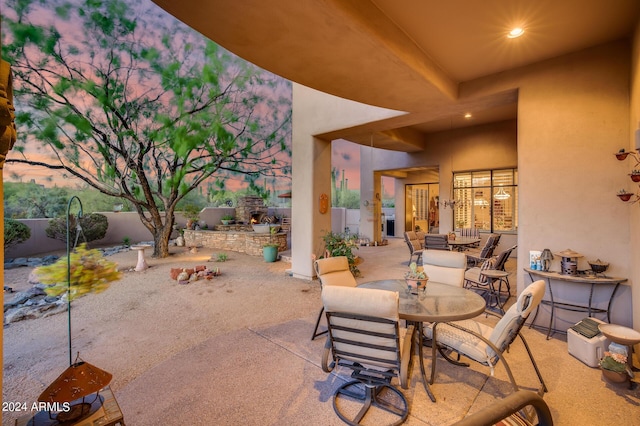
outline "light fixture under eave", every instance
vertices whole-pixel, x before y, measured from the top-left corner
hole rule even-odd
[[[517,28],[513,28],[507,35],[507,37],[513,39],[513,38],[517,38],[523,35],[524,33],[524,29],[520,27],[515,27]]]
[[[498,191],[494,194],[494,198],[498,200],[505,200],[509,198],[510,198],[510,194],[504,191],[504,188],[500,187]]]

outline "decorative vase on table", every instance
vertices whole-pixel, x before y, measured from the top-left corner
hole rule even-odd
[[[410,293],[415,294],[419,291],[423,291],[425,290],[427,285],[428,279],[417,279],[405,278],[405,281],[410,292]]]
[[[412,262],[410,265],[410,271],[405,274],[405,281],[407,285],[407,289],[410,293],[414,294],[418,294],[418,292],[422,292],[426,289],[427,283],[429,278],[421,266],[417,266],[416,262]]]

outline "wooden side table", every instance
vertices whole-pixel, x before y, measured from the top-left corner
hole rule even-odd
[[[91,415],[82,418],[75,422],[70,422],[60,423],[55,419],[51,419],[48,411],[40,411],[32,416],[29,415],[18,418],[15,422],[15,426],[56,426],[60,425],[71,426],[93,426],[97,425],[104,426],[126,426],[124,422],[123,415],[115,397],[109,387],[105,387],[99,393],[102,404],[98,400],[91,406],[101,404]]]

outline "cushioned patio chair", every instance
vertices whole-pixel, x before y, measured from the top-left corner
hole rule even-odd
[[[335,256],[316,260],[314,263],[314,269],[317,276],[320,281],[322,288],[326,286],[337,286],[356,287],[357,283],[349,267],[347,256]],[[325,307],[322,307],[319,313],[311,339],[312,340],[319,336],[327,333],[327,329],[318,333],[319,324]]]
[[[435,351],[436,347],[442,356],[451,363],[463,366],[469,366],[469,364],[460,362],[460,355],[489,367],[493,376],[495,366],[498,361],[502,361],[514,391],[519,389],[504,354],[518,335],[522,341],[541,384],[540,393],[548,391],[546,386],[528,345],[521,333],[521,329],[532,311],[538,306],[545,293],[545,283],[542,279],[534,282],[524,289],[516,302],[509,309],[493,328],[489,326],[474,320],[468,320],[445,323],[433,323],[424,329],[425,336],[435,341],[437,345],[433,349],[431,384],[435,379],[436,361]],[[444,351],[457,352],[459,358],[455,360]],[[487,315],[498,316],[491,312],[487,312]]]
[[[442,250],[449,251],[450,247],[448,243],[448,235],[444,234],[426,234],[424,241],[424,250]]]
[[[408,231],[404,233],[404,238],[407,245],[410,251],[410,255],[409,264],[412,263],[413,256],[416,256],[416,263],[420,262],[422,256],[423,250],[423,245],[417,237],[416,232],[412,231]]]
[[[391,413],[396,425],[403,423],[407,418],[409,410],[408,403],[402,392],[390,383],[397,378],[402,388],[408,388],[413,337],[414,330],[413,325],[406,329],[400,327],[398,310],[399,306],[399,296],[397,292],[373,289],[327,286],[322,288],[322,298],[328,324],[329,336],[326,342],[321,364],[324,372],[331,372],[336,365],[352,370],[352,380],[339,387],[334,394],[333,401],[334,411],[342,420],[351,425],[356,425],[363,421],[372,406]],[[356,401],[363,404],[355,416],[347,414],[348,410],[342,410],[343,401]],[[367,419],[369,424],[379,424],[380,419]],[[373,410],[368,417],[376,416]]]
[[[478,266],[487,259],[491,257],[496,247],[498,246],[501,234],[490,234],[487,239],[481,251],[471,251],[466,253],[467,259],[467,267],[470,268]]]
[[[431,281],[442,283],[455,286],[462,287],[464,282],[464,277],[466,266],[466,259],[464,253],[451,251],[429,250],[425,250],[423,256],[422,262],[423,268]]]

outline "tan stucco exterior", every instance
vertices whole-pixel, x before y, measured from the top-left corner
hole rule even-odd
[[[632,187],[626,175],[632,164],[618,162],[612,154],[622,147],[634,148],[632,135],[638,127],[630,124],[631,113],[638,115],[637,107],[630,106],[632,48],[627,42],[616,42],[464,84],[460,92],[467,96],[477,96],[483,93],[518,90],[518,119],[514,121],[431,134],[420,153],[378,151],[370,162],[370,148],[362,147],[362,198],[372,200],[375,188],[370,168],[380,171],[419,166],[437,166],[440,172],[440,194],[450,193],[451,172],[486,168],[517,167],[519,172],[519,204],[518,257],[526,259],[530,250],[548,248],[557,251],[570,248],[584,254],[584,260],[600,258],[611,263],[608,274],[630,278],[628,285],[620,289],[613,306],[612,322],[640,327],[640,317],[633,318],[632,297],[636,306],[640,306],[640,284],[638,280],[637,245],[637,206],[623,204],[614,195],[620,187]],[[323,155],[309,155],[310,141],[329,130],[339,136],[339,130],[376,121],[379,128],[380,110],[340,99],[297,86],[294,90],[294,191],[293,217],[295,229],[311,220],[311,232],[296,235],[294,241],[293,269],[298,276],[312,276],[310,257],[317,246],[323,229],[330,229],[323,217],[310,213],[321,191],[329,191],[329,167]],[[375,230],[374,209],[362,207],[361,233],[366,234]],[[451,214],[441,210],[440,231],[452,230]],[[529,279],[521,270],[516,278],[521,289]],[[575,302],[588,295],[580,292],[570,296]],[[297,197],[305,197],[299,206]]]

